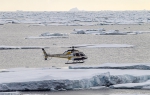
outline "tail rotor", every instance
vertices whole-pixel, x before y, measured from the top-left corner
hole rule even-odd
[[[47,60],[48,56],[48,55],[44,49],[43,47],[42,50],[44,54],[45,60]]]

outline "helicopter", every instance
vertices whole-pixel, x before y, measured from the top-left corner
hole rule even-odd
[[[48,58],[49,57],[64,58],[68,59],[67,63],[64,64],[72,64],[80,63],[84,63],[87,58],[88,60],[88,57],[82,52],[74,48],[133,48],[134,46],[135,45],[121,44],[83,44],[81,45],[74,45],[70,47],[65,47],[67,46],[63,47],[60,48],[72,48],[68,50],[61,54],[48,54],[45,49],[47,48],[51,48],[47,46],[6,46],[4,45],[0,46],[0,50],[7,50],[22,49],[42,49],[42,50],[44,54],[44,59],[47,60]],[[70,63],[69,62],[71,60],[73,61]]]
[[[64,64],[74,64],[79,63],[83,63],[86,61],[83,61],[89,58],[82,52],[74,48],[119,48],[117,47],[126,48],[131,47],[132,49],[133,45],[119,44],[84,44],[82,45],[76,45],[69,47],[61,47],[64,48],[72,48],[68,50],[61,54],[48,54],[43,47],[42,50],[44,55],[44,59],[47,60],[49,56],[50,57],[63,58],[65,58],[69,60]],[[69,62],[71,60],[73,61],[70,63]]]
[[[84,63],[84,59],[85,60],[89,58],[82,52],[78,50],[74,49],[75,48],[79,48],[74,46],[68,48],[72,48],[66,51],[62,54],[48,54],[43,47],[42,50],[44,54],[45,60],[49,59],[47,58],[50,57],[63,58],[64,58],[68,59],[67,63],[64,63],[67,64],[73,64],[80,63]],[[73,61],[70,63],[68,63],[71,59]]]

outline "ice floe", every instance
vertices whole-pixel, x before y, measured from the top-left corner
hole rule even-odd
[[[149,89],[150,87],[150,70],[146,68],[149,67],[148,63],[141,63],[135,64],[137,63],[132,64],[127,63],[127,64],[120,65],[114,64],[104,64],[101,66],[106,66],[110,65],[110,67],[118,67],[117,69],[111,68],[104,68],[106,69],[99,68],[93,69],[83,69],[78,66],[78,69],[74,68],[69,69],[59,68],[21,68],[7,69],[7,72],[0,72],[0,91],[20,91],[39,90],[51,90],[49,91],[58,90],[64,90],[83,89],[89,89],[102,86],[102,87],[119,88],[126,89],[124,88],[141,89]],[[139,66],[139,68],[136,68],[132,69],[133,66]],[[139,69],[140,67],[141,65],[143,69]],[[120,67],[126,67],[126,69],[122,68]],[[144,66],[146,66],[145,68],[144,70]]]
[[[31,26],[36,24],[45,25],[43,26],[52,25],[73,25],[79,25],[77,26],[86,25],[105,25],[122,24],[139,24],[137,25],[145,24],[149,24],[150,22],[150,12],[145,10],[141,11],[100,11],[96,12],[84,11],[74,11],[78,8],[74,8],[73,11],[65,12],[45,12],[47,11],[41,12],[31,12],[25,11],[7,12],[0,12],[0,24],[5,24],[9,23],[13,24],[20,23],[31,24]]]
[[[48,33],[43,33],[39,36],[68,36],[68,34],[64,33],[50,33],[46,32]]]
[[[0,92],[0,95],[23,95],[21,93],[17,92]]]
[[[143,64],[139,63],[133,64],[134,63],[123,64],[109,63],[104,63],[106,64],[102,64],[98,66],[69,66],[69,69],[133,69],[146,70],[150,70],[150,64],[148,63],[141,63]]]
[[[53,33],[45,32],[47,33],[43,33],[39,36],[37,37],[31,36],[33,37],[27,37],[24,39],[44,39],[57,38],[68,38],[70,36],[66,33]]]
[[[72,30],[75,31],[70,34],[103,34],[105,30],[106,29],[101,28],[103,29],[76,29]]]
[[[112,30],[106,31],[106,30],[102,28],[103,29],[74,29],[72,33],[70,34],[88,34],[101,35],[133,35],[145,33],[150,33],[147,31],[148,32],[135,31],[131,32],[127,32],[125,31],[121,32],[118,30]]]

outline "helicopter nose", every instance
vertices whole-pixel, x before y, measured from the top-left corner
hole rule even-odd
[[[86,56],[84,56],[83,59],[88,59],[88,57]]]

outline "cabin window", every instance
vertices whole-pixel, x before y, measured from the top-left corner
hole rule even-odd
[[[76,56],[80,56],[80,54],[79,53],[75,53],[72,55]]]

